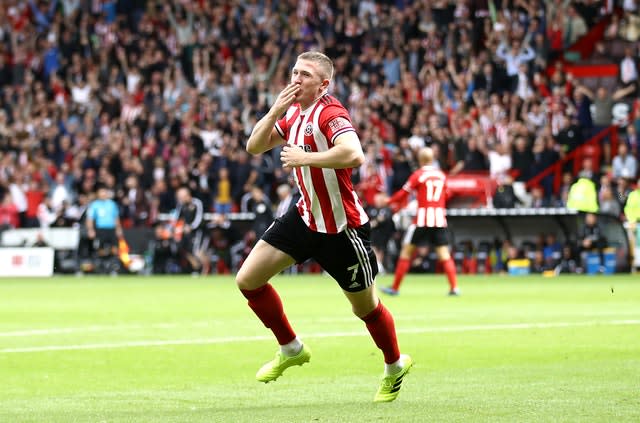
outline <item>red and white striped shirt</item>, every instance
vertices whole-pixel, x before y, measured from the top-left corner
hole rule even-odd
[[[414,224],[419,227],[446,227],[447,223],[445,211],[447,194],[446,189],[446,175],[441,171],[431,166],[424,166],[414,172],[409,178],[402,189],[398,190],[389,200],[391,204],[403,204],[411,192],[415,192],[418,207],[416,215],[414,219]]]
[[[294,174],[301,196],[297,204],[298,211],[306,225],[313,231],[324,233],[337,233],[349,228],[356,228],[368,222],[368,218],[360,201],[353,188],[351,180],[352,169],[335,169],[304,166],[295,169]],[[290,106],[284,117],[277,121],[275,127],[282,138],[290,145],[298,146],[308,152],[320,152],[329,150],[338,136],[351,131],[355,131],[347,111],[338,100],[326,94],[303,112],[298,103]]]

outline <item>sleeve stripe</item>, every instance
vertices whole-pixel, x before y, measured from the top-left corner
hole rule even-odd
[[[331,139],[331,143],[333,144],[338,136],[351,131],[355,132],[355,129],[352,127],[346,127],[334,133]]]
[[[275,123],[275,128],[281,137],[284,138],[285,136],[284,132],[281,128],[278,122]]]

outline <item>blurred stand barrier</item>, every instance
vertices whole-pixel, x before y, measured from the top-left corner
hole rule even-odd
[[[0,276],[12,277],[17,276],[50,276],[67,266],[70,273],[77,269],[77,253],[80,237],[80,228],[29,228],[27,229],[13,229],[2,231],[0,238]]]
[[[51,247],[56,250],[72,250],[78,247],[80,236],[80,232],[79,228],[48,228],[44,229],[38,228],[30,228],[26,229],[13,229],[2,231],[0,245],[3,247],[31,247],[40,242],[45,246]]]
[[[456,246],[470,241],[473,245],[492,244],[497,240],[508,240],[517,245],[535,240],[543,234],[554,234],[559,243],[575,242],[584,220],[583,215],[573,210],[562,208],[524,208],[504,209],[482,208],[459,208],[446,210],[452,238],[451,243],[455,252]],[[12,261],[37,263],[37,259],[31,257],[24,250],[20,260],[13,252],[33,245],[39,240],[55,251],[55,272],[75,272],[77,268],[77,252],[81,234],[79,228],[61,228],[37,229],[7,230],[1,233],[0,264],[3,272]],[[640,267],[640,254],[632,254],[640,251],[640,225],[636,228],[622,222],[617,218],[606,215],[599,215],[599,220],[607,240],[607,245],[615,250],[616,272],[627,272],[635,267]],[[154,229],[145,227],[125,230],[124,234],[133,255],[143,255],[148,252],[150,242],[154,237]],[[225,220],[242,235],[251,229],[255,215],[251,213],[233,213],[225,216]],[[413,211],[410,205],[393,217],[397,230],[404,231],[411,223]],[[216,222],[220,216],[213,213],[206,213],[205,218],[209,223],[210,228],[215,227]],[[167,223],[171,221],[171,215],[161,215],[159,220]]]
[[[447,218],[452,238],[449,243],[454,246],[469,242],[476,246],[484,243],[493,245],[497,241],[510,240],[512,244],[518,246],[536,241],[543,235],[553,234],[561,244],[577,242],[578,235],[584,223],[584,214],[565,208],[515,208],[507,209],[485,208],[460,208],[447,210]],[[598,219],[609,247],[615,249],[615,272],[629,272],[634,267],[640,266],[640,254],[636,254],[634,263],[633,251],[634,241],[629,235],[627,226],[618,218],[610,215],[598,214]],[[410,205],[395,215],[394,219],[397,229],[404,230],[410,225],[414,211]]]

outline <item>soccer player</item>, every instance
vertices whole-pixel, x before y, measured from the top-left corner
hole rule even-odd
[[[399,353],[393,317],[376,296],[374,279],[378,271],[375,257],[370,247],[368,218],[351,184],[351,169],[364,163],[364,154],[347,110],[327,92],[333,73],[333,62],[320,52],[306,52],[299,55],[292,71],[291,82],[283,89],[266,115],[257,122],[247,143],[246,150],[252,154],[260,154],[282,144],[281,159],[283,167],[292,169],[301,197],[297,204],[275,220],[254,247],[237,273],[236,281],[249,306],[266,327],[272,330],[280,346],[275,358],[260,368],[256,375],[257,380],[265,383],[276,380],[289,367],[310,361],[311,351],[296,335],[287,318],[280,297],[268,280],[293,264],[313,258],[336,280],[351,304],[354,314],[363,320],[376,345],[384,354],[385,368],[384,376],[374,398],[376,402],[394,401],[399,393],[403,379],[412,365],[411,357]]]
[[[443,264],[450,288],[449,295],[456,296],[460,294],[457,284],[455,263],[451,257],[448,245],[448,239],[447,222],[445,213],[446,201],[446,177],[444,173],[432,166],[434,156],[431,148],[425,147],[420,150],[418,156],[420,168],[413,173],[403,187],[386,200],[395,210],[406,200],[410,193],[415,192],[417,200],[418,209],[413,222],[407,230],[403,239],[403,244],[396,267],[394,281],[392,287],[385,287],[380,290],[388,295],[398,295],[400,286],[404,277],[409,270],[412,257],[418,245],[429,242],[434,246],[438,258]]]

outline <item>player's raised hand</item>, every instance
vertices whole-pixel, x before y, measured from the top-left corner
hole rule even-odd
[[[290,83],[281,91],[276,100],[272,106],[271,110],[278,116],[282,115],[296,99],[296,97],[300,90],[300,84]]]
[[[298,147],[293,145],[288,144],[283,147],[280,156],[282,164],[284,168],[293,168],[303,166],[305,165],[304,161],[304,157],[306,154],[302,149]]]

